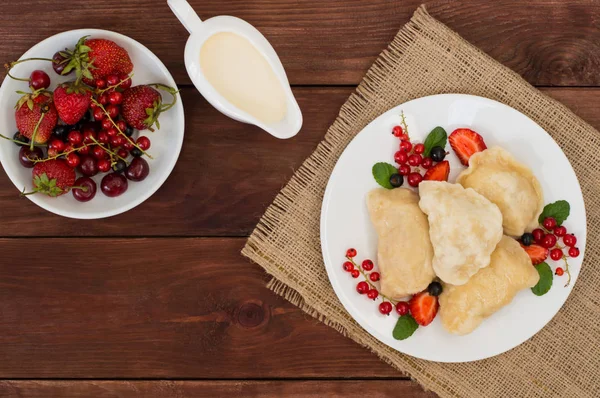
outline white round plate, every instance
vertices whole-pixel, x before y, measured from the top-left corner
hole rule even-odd
[[[551,320],[565,302],[577,279],[583,258],[586,239],[586,218],[583,198],[577,178],[568,160],[557,144],[540,126],[516,110],[493,100],[469,95],[446,94],[419,98],[396,107],[381,115],[362,130],[347,147],[334,168],[324,196],[321,218],[321,238],[324,260],[329,277],[337,296],[354,319],[373,336],[394,349],[418,358],[441,362],[465,362],[483,359],[505,352],[529,339]],[[563,198],[571,204],[571,213],[564,225],[578,237],[579,257],[570,261],[572,280],[568,287],[563,287],[568,277],[555,277],[551,290],[545,296],[537,297],[528,289],[521,291],[511,303],[487,319],[473,333],[463,336],[452,335],[444,330],[438,316],[428,327],[421,327],[408,339],[400,341],[391,337],[398,315],[385,316],[378,313],[378,303],[356,293],[356,283],[362,279],[354,279],[342,269],[347,248],[354,247],[358,252],[356,260],[371,259],[377,264],[377,238],[368,215],[365,198],[369,191],[378,187],[371,174],[372,165],[377,162],[388,162],[394,164],[393,156],[400,142],[391,133],[392,127],[400,124],[400,111],[404,112],[412,141],[422,141],[435,126],[442,126],[449,134],[456,128],[467,127],[481,134],[488,147],[502,146],[534,171],[543,188],[546,204]],[[448,145],[451,170],[449,181],[454,182],[457,176],[464,168]],[[548,259],[553,270],[558,264]]]
[[[54,198],[39,194],[27,196],[32,202],[49,211],[62,216],[81,219],[93,219],[113,216],[129,210],[146,200],[164,183],[174,167],[180,152],[183,141],[184,129],[184,113],[181,99],[178,94],[177,104],[159,117],[161,129],[154,132],[144,131],[138,135],[147,135],[151,140],[152,144],[148,152],[154,159],[145,158],[150,166],[150,175],[142,182],[129,182],[128,190],[122,195],[116,198],[109,198],[102,194],[99,186],[103,173],[93,178],[98,184],[98,191],[94,199],[85,203],[77,202],[70,193]],[[35,57],[51,58],[56,51],[72,48],[81,37],[88,35],[94,38],[103,38],[112,40],[127,50],[134,65],[133,86],[148,83],[162,83],[172,87],[176,87],[175,81],[163,63],[147,48],[138,42],[126,36],[110,31],[94,29],[82,29],[64,32],[50,37],[35,45],[23,55],[21,59]],[[27,83],[6,77],[0,89],[0,131],[5,135],[12,136],[16,130],[14,107],[20,96],[16,91],[28,91]],[[0,139],[0,161],[5,171],[16,187],[14,194],[19,196],[19,191],[32,189],[31,169],[22,168],[18,160],[18,148],[10,141]],[[10,71],[14,76],[27,77],[35,69],[44,70],[51,78],[51,90],[59,83],[75,79],[73,75],[63,77],[58,75],[53,71],[51,63],[46,61],[30,61],[18,65]],[[171,98],[169,94],[161,91],[164,102],[170,102]]]

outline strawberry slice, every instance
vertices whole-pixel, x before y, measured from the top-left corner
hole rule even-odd
[[[439,305],[437,297],[430,295],[426,290],[413,296],[409,302],[410,311],[412,316],[419,325],[426,326],[432,322],[438,311]]]
[[[469,159],[473,154],[488,149],[481,135],[472,130],[465,128],[461,128],[453,131],[449,137],[449,141],[450,145],[463,165],[468,166]]]
[[[425,180],[442,181],[448,181],[448,178],[450,170],[450,166],[448,161],[444,160],[431,168],[426,172],[423,179]]]
[[[547,259],[549,253],[549,249],[536,244],[532,244],[529,246],[524,246],[521,242],[521,247],[526,251],[529,256],[534,266],[543,262]]]

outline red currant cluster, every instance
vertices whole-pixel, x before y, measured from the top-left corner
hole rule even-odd
[[[365,280],[358,282],[356,289],[359,294],[366,295],[369,299],[376,300],[379,296],[382,300],[378,308],[380,313],[386,315],[390,314],[395,305],[398,315],[406,315],[409,311],[409,304],[403,301],[397,302],[382,294],[373,283],[380,281],[380,273],[374,270],[374,264],[370,259],[363,260],[360,266],[354,260],[358,252],[353,248],[349,248],[346,253],[347,261],[343,263],[343,267],[344,271],[349,272],[353,278],[357,278],[362,274]]]
[[[568,284],[570,280],[569,264],[566,257],[577,258],[580,254],[580,250],[576,247],[577,239],[574,234],[568,234],[565,226],[558,226],[554,217],[546,217],[543,221],[541,228],[534,229],[531,234],[530,240],[541,246],[549,251],[549,257],[555,261],[564,260],[565,268],[557,267],[555,271],[555,275],[562,276],[566,271],[569,278]],[[562,239],[564,246],[560,246],[559,239]]]

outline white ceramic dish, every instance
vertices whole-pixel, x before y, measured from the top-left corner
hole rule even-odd
[[[423,359],[442,362],[465,362],[483,359],[505,352],[529,339],[551,320],[565,302],[577,279],[584,255],[586,240],[586,218],[583,198],[577,178],[568,160],[557,144],[540,126],[516,110],[493,100],[474,96],[448,94],[420,98],[395,107],[374,120],[359,133],[343,152],[331,175],[324,197],[321,218],[321,241],[325,265],[334,290],[346,309],[361,326],[380,341],[401,352]],[[442,126],[449,134],[457,127],[468,127],[480,133],[489,147],[500,145],[533,170],[543,187],[546,204],[561,199],[569,201],[571,208],[570,216],[564,225],[577,236],[581,253],[578,258],[570,260],[572,279],[570,286],[565,288],[566,276],[554,278],[554,284],[546,295],[537,297],[528,289],[520,292],[512,303],[485,320],[478,329],[466,336],[456,336],[448,333],[443,329],[438,316],[428,327],[421,327],[408,339],[399,341],[391,337],[397,315],[384,316],[377,311],[377,304],[356,292],[357,281],[342,269],[346,250],[352,246],[358,250],[357,260],[368,258],[377,262],[376,248],[377,238],[369,218],[364,197],[370,190],[378,187],[371,174],[372,164],[382,161],[394,164],[393,155],[398,146],[398,139],[391,134],[392,127],[400,124],[400,110],[404,111],[412,140],[422,141],[433,127]],[[448,145],[451,172],[449,181],[454,182],[459,172],[464,169]],[[558,264],[548,259],[553,270]]]
[[[30,195],[26,197],[42,208],[59,215],[72,218],[87,219],[103,218],[116,215],[131,209],[144,201],[159,189],[174,168],[182,146],[185,127],[183,105],[179,95],[176,105],[160,116],[161,129],[154,132],[144,131],[139,135],[146,135],[151,139],[152,145],[148,152],[154,159],[146,159],[150,166],[150,173],[146,180],[136,183],[130,181],[128,189],[124,194],[116,198],[109,198],[101,193],[99,185],[102,175],[98,175],[93,178],[98,184],[98,191],[95,198],[89,202],[81,203],[75,200],[71,193],[54,198],[43,195]],[[176,87],[175,81],[163,63],[148,49],[137,41],[115,32],[93,29],[79,29],[65,32],[49,37],[31,48],[20,58],[40,57],[51,58],[55,52],[66,47],[72,48],[80,37],[88,35],[94,38],[104,38],[112,40],[127,50],[134,65],[133,85],[148,83],[162,83],[172,87]],[[18,195],[25,188],[28,192],[32,187],[31,169],[22,168],[18,160],[18,148],[11,142],[0,138],[0,161],[5,171],[16,187],[14,194]],[[25,82],[16,81],[6,77],[0,89],[0,130],[11,136],[16,130],[14,115],[14,106],[20,96],[15,90],[27,91],[27,86]],[[62,77],[54,72],[50,63],[43,61],[30,61],[18,65],[10,72],[16,76],[27,77],[35,69],[45,70],[51,78],[51,89],[55,88],[58,83],[74,79],[74,75]],[[160,92],[168,103],[171,99],[168,93]]]
[[[277,54],[266,38],[255,28],[244,20],[230,16],[218,16],[202,21],[186,0],[168,0],[168,4],[174,13],[190,33],[185,49],[185,65],[192,82],[209,103],[222,113],[236,120],[255,125],[276,137],[282,139],[290,138],[296,135],[300,129],[303,121],[300,109],[291,90],[285,71]],[[266,124],[246,112],[241,110],[233,105],[218,92],[205,78],[200,65],[200,50],[205,41],[211,36],[219,32],[230,32],[235,33],[249,40],[265,58],[275,73],[284,89],[287,101],[287,113],[283,120],[276,123]]]

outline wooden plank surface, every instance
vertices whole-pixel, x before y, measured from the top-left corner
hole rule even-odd
[[[290,140],[276,140],[254,127],[236,122],[220,114],[191,88],[184,89],[181,94],[185,105],[187,129],[183,149],[174,171],[162,188],[146,202],[135,209],[119,216],[101,220],[85,221],[62,218],[45,211],[24,198],[20,198],[17,190],[4,173],[0,173],[0,236],[243,236],[247,236],[277,193],[316,146],[337,115],[340,107],[354,88],[330,88],[305,87],[294,90],[305,115],[304,127],[297,137]],[[546,88],[543,92],[560,101],[595,127],[600,129],[600,117],[596,105],[600,100],[600,89],[560,88]]]
[[[278,52],[293,84],[356,85],[367,69],[423,0],[328,0],[249,0],[245,1],[189,0],[196,10],[204,19],[217,15],[233,15],[247,20],[261,30]],[[600,82],[600,3],[595,1],[565,0],[533,0],[525,2],[518,0],[475,0],[445,1],[426,1],[430,13],[487,53],[514,70],[536,85],[595,86]],[[172,14],[164,0],[105,0],[100,2],[83,0],[57,1],[22,0],[3,3],[0,16],[3,38],[0,42],[0,59],[6,61],[18,58],[26,49],[52,34],[71,29],[90,27],[112,30],[128,35],[146,45],[161,58],[180,84],[190,82],[181,61],[187,33]]]
[[[65,397],[78,398],[158,397],[162,398],[201,397],[214,398],[236,396],[270,398],[290,397],[307,398],[337,397],[342,398],[362,398],[366,396],[376,398],[392,397],[415,398],[432,398],[436,395],[425,391],[415,383],[408,380],[343,380],[279,381],[253,381],[239,380],[217,381],[34,381],[8,380],[0,382],[0,396],[10,398]]]
[[[133,239],[63,238],[59,239],[0,239],[0,378],[214,378],[398,377],[399,373],[372,354],[266,289],[265,284],[268,277],[257,265],[250,263],[239,254],[245,239]]]

